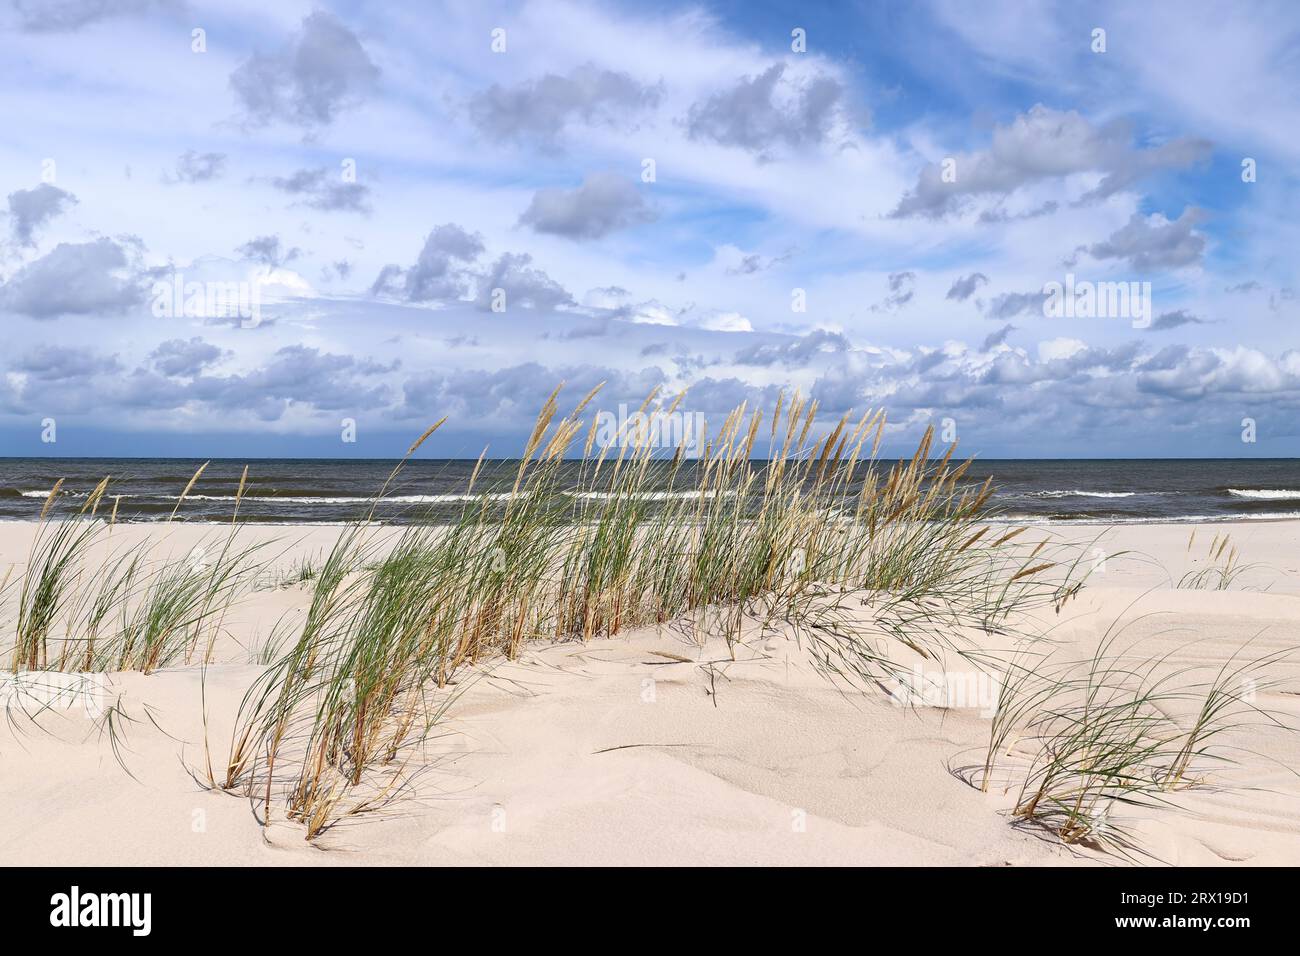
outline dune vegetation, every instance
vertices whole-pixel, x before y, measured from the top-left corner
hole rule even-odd
[[[1199,683],[1159,679],[1103,653],[1081,670],[1050,664],[1050,641],[1022,626],[1028,611],[1064,607],[1085,583],[1081,552],[1027,541],[1024,527],[989,523],[990,484],[971,482],[953,447],[936,449],[928,429],[909,461],[878,460],[886,420],[883,410],[818,424],[816,401],[784,395],[770,411],[738,407],[696,446],[658,447],[656,418],[675,414],[680,402],[649,397],[618,435],[597,444],[596,419],[586,420],[598,389],[562,414],[555,391],[540,412],[514,475],[486,483],[480,457],[456,519],[381,529],[373,507],[344,529],[318,563],[293,569],[293,585],[310,591],[307,613],[259,652],[263,669],[242,700],[231,740],[207,740],[198,778],[210,787],[253,798],[266,818],[282,813],[314,838],[339,820],[380,808],[408,786],[421,767],[422,748],[475,671],[497,659],[514,659],[532,642],[585,641],[678,622],[737,647],[749,628],[782,630],[800,643],[828,679],[866,691],[899,680],[894,647],[942,666],[958,661],[992,675],[1002,688],[983,765],[970,782],[988,791],[997,771],[1014,772],[1020,787],[1012,818],[1046,827],[1066,842],[1105,841],[1108,805],[1197,784],[1217,731],[1250,710],[1235,690],[1240,667]],[[107,477],[77,508],[64,509],[55,487],[45,505],[28,563],[0,585],[12,645],[3,657],[12,671],[108,672],[209,664],[227,612],[266,579],[264,548],[242,543],[237,499],[229,526],[197,553],[159,556],[147,546],[112,550],[115,515]],[[1162,694],[1195,700],[1190,722],[1169,718]],[[380,500],[440,421],[413,443],[375,499]]]

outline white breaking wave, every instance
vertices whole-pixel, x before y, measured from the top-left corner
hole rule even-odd
[[[342,504],[369,503],[376,499],[372,496],[259,496],[245,495],[241,500],[246,503],[252,502],[314,504]],[[439,495],[405,495],[385,496],[383,502],[408,503],[449,503],[481,500],[484,496],[480,495],[451,494]],[[238,500],[236,495],[191,495],[186,496],[186,500],[233,501]],[[504,500],[510,498],[509,494],[493,494],[485,496],[491,500]],[[181,496],[175,495],[163,496],[168,500],[179,500]]]
[[[467,494],[396,495],[383,498],[384,502],[434,504],[443,503],[474,502],[483,500],[504,501],[516,498],[522,500],[527,494],[521,491],[517,496],[509,493]],[[367,503],[373,501],[373,497],[333,496],[256,496],[244,495],[243,502],[321,504]],[[712,491],[677,491],[673,492],[645,492],[635,496],[647,500],[664,500],[682,498],[713,497],[716,493]],[[190,494],[185,500],[235,501],[236,497],[232,495],[211,496]],[[619,496],[604,492],[584,492],[574,496],[586,499],[600,500]],[[179,500],[179,495],[164,496],[169,500]],[[725,492],[728,497],[736,492]]]
[[[36,490],[18,491],[21,496],[27,498],[35,498],[44,499],[50,496],[52,489],[50,490]],[[61,491],[59,497],[78,498],[86,498],[90,492]],[[118,494],[110,491],[105,493],[104,500],[110,500],[116,498],[132,498],[136,495]]]
[[[1025,497],[1052,498],[1080,497],[1101,498],[1126,498],[1135,496],[1144,493],[1132,492],[1109,492],[1074,490],[1047,490],[1049,491],[1031,492],[1027,493]]]
[[[711,498],[716,497],[717,492],[712,490],[685,490],[683,491],[664,491],[642,492],[632,496],[638,499],[656,501],[684,499]],[[580,492],[575,497],[592,500],[605,500],[624,496],[620,493],[596,492]],[[737,495],[736,491],[726,491],[723,496],[730,497]]]
[[[1229,494],[1234,496],[1252,499],[1267,500],[1300,500],[1300,490],[1230,489]]]
[[[1064,526],[1104,526],[1126,524],[1146,525],[1157,524],[1218,523],[1256,521],[1275,521],[1300,519],[1300,512],[1270,512],[1254,514],[1196,514],[1165,516],[1130,516],[1071,518],[1064,517],[1020,514],[1003,514],[984,519],[988,524],[1018,524]]]
[[[188,494],[183,500],[198,501],[260,503],[318,504],[323,505],[362,504],[374,501],[373,496],[305,496],[245,495],[240,499],[233,495]],[[506,493],[474,494],[419,494],[386,496],[383,501],[389,503],[436,504],[475,502],[486,499],[492,501],[504,501],[527,496],[522,492],[517,495]],[[643,492],[635,497],[647,500],[657,501],[715,496],[716,491],[673,491]],[[590,500],[601,500],[619,496],[604,492],[583,492],[574,496]],[[46,499],[51,491],[20,491],[23,497]],[[177,501],[183,498],[179,495],[148,495],[158,500]],[[85,492],[61,492],[61,496],[85,497]],[[109,495],[108,497],[138,497],[135,495]],[[733,490],[723,493],[728,497],[736,495]]]
[[[29,490],[18,492],[22,497],[31,498],[48,498],[52,490],[39,491]],[[104,500],[111,500],[115,498],[133,498],[138,496],[131,494],[122,494],[116,493],[110,490],[103,495]],[[87,497],[89,492],[60,491],[60,497],[81,498]]]

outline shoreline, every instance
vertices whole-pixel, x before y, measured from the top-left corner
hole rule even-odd
[[[995,515],[979,518],[980,523],[997,524],[1021,524],[1046,527],[1129,527],[1206,524],[1210,525],[1300,522],[1300,511],[1285,514],[1209,516],[1201,515],[1164,518],[1156,517],[1110,518],[1051,518],[1035,516],[1011,516]],[[178,516],[170,521],[166,518],[148,519],[117,518],[114,527],[143,526],[163,526],[246,527],[342,527],[354,525],[401,528],[410,527],[450,527],[454,522],[419,521],[397,522],[389,520],[358,521],[354,520],[270,520],[242,517],[232,523],[231,519],[188,519]],[[39,520],[25,517],[0,517],[0,525],[37,525]]]

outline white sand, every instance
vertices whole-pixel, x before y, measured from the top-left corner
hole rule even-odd
[[[92,721],[76,709],[46,716],[39,731],[19,717],[0,727],[0,862],[13,864],[318,865],[377,864],[828,864],[1061,865],[1115,862],[1115,857],[1011,825],[1007,794],[980,794],[953,771],[981,759],[989,719],[976,708],[903,708],[879,692],[864,694],[827,685],[790,640],[756,638],[734,663],[720,641],[694,645],[678,629],[664,628],[586,644],[532,646],[520,661],[488,668],[463,691],[411,792],[380,813],[346,822],[308,846],[299,827],[276,821],[264,831],[247,799],[205,791],[190,776],[204,761],[199,667],[110,676],[110,697],[137,721],[126,728],[125,772]],[[1300,523],[1253,522],[1203,527],[1189,556],[1187,526],[1126,526],[1107,532],[1099,545],[1106,569],[1055,619],[1048,611],[1043,622],[1073,655],[1089,650],[1118,617],[1130,622],[1122,639],[1145,653],[1172,651],[1170,664],[1220,662],[1253,637],[1258,652],[1300,643]],[[1170,809],[1130,811],[1127,816],[1153,860],[1177,864],[1300,864],[1300,734],[1253,728],[1232,738],[1238,763],[1218,778],[1227,790],[1178,792]],[[205,683],[214,763],[222,762],[238,698],[260,671],[252,652],[280,615],[305,606],[307,589],[257,591],[234,615]],[[1214,534],[1226,530],[1253,568],[1227,592],[1178,590],[1172,587]],[[274,528],[286,567],[295,554],[320,554],[338,530]],[[1260,705],[1300,720],[1300,670],[1289,668],[1284,685],[1261,695]],[[31,525],[0,525],[0,567],[26,560]],[[176,525],[168,546],[180,554],[221,529]],[[161,534],[160,526],[125,526],[116,535]],[[1089,538],[1102,529],[1069,530],[1071,538]],[[679,663],[655,651],[692,658]]]

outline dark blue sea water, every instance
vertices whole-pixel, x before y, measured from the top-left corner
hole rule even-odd
[[[1207,521],[1300,517],[1300,459],[1243,460],[1239,459],[1127,460],[978,460],[966,474],[972,484],[992,475],[996,491],[990,509],[1005,520],[1101,523]],[[248,484],[239,515],[241,521],[343,523],[363,516],[396,462],[311,459],[256,459],[251,461],[213,460],[179,510],[177,521],[229,521],[244,464],[249,464]],[[119,494],[118,521],[148,521],[168,518],[201,459],[147,459],[0,458],[0,520],[36,519],[54,482],[64,479],[59,503],[62,509],[74,508],[105,474],[112,477],[109,498]],[[374,514],[379,521],[394,522],[448,519],[459,511],[474,462],[461,460],[415,460],[407,464]],[[518,462],[487,463],[475,488],[476,493],[509,484]]]

